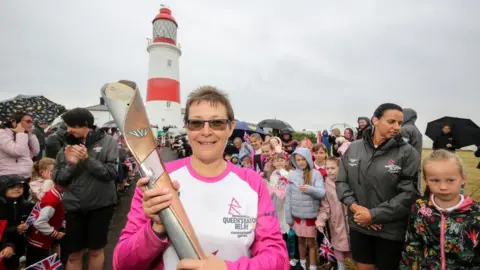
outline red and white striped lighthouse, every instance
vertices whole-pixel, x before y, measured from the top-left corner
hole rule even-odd
[[[153,20],[153,37],[147,48],[149,55],[149,63],[146,105],[147,114],[152,125],[157,125],[160,130],[162,127],[171,125],[179,127],[183,126],[182,121],[180,98],[179,67],[179,59],[181,51],[177,43],[177,23],[173,16],[169,8],[161,8],[159,13]]]

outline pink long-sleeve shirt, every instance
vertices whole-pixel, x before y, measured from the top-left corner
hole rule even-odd
[[[27,178],[31,177],[33,163],[32,158],[36,156],[39,153],[40,149],[39,143],[37,137],[33,134],[21,133],[15,134],[11,129],[5,128],[7,129],[0,129],[0,175],[17,174]]]
[[[213,254],[226,261],[228,269],[249,270],[257,269],[268,270],[290,269],[286,245],[283,240],[275,210],[267,189],[260,175],[252,170],[244,169],[229,163],[225,171],[217,177],[211,178],[201,176],[194,171],[190,164],[190,157],[166,164],[166,169],[172,179],[176,179],[180,184],[180,199],[194,228],[202,248],[206,254]],[[145,216],[142,206],[142,193],[138,188],[133,198],[126,226],[122,232],[114,252],[113,262],[114,268],[118,270],[129,269],[176,269],[179,260],[169,240],[161,240],[152,230],[149,219]]]

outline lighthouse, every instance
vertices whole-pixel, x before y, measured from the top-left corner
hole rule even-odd
[[[179,59],[181,55],[181,51],[177,43],[177,23],[173,16],[170,9],[163,7],[153,20],[153,36],[148,45],[147,50],[149,54],[148,75],[146,102],[146,108],[149,120],[152,125],[157,125],[159,129],[165,126],[177,126],[179,129],[183,124],[181,112],[180,95],[179,70]]]

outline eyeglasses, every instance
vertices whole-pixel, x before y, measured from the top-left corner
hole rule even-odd
[[[197,131],[202,129],[205,125],[205,123],[208,123],[210,128],[217,131],[222,131],[226,129],[227,125],[231,123],[231,120],[225,119],[214,119],[212,120],[186,120],[185,122],[186,128],[187,128],[192,131]]]

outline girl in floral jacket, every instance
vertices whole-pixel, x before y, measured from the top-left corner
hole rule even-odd
[[[433,269],[437,270],[456,269],[480,269],[480,251],[478,246],[480,229],[480,205],[469,197],[460,194],[461,188],[466,181],[466,177],[461,159],[453,153],[443,150],[436,150],[424,159],[423,166],[423,175],[430,190],[430,196],[426,199],[419,199],[412,207],[409,226],[407,231],[405,248],[402,254],[402,259],[400,269]]]

